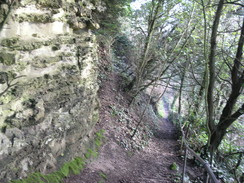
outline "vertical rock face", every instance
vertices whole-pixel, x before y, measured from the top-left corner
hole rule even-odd
[[[8,182],[8,180],[25,177],[28,173],[39,171],[46,173],[56,169],[62,162],[70,159],[75,156],[79,155],[89,140],[89,135],[98,119],[98,112],[97,89],[98,91],[96,64],[97,58],[95,36],[88,30],[98,28],[91,15],[93,10],[103,11],[103,7],[100,1],[84,0],[77,1],[73,0],[39,0],[35,1],[23,0],[18,3],[11,6],[10,5],[1,1],[0,9],[0,22],[2,26],[0,33],[0,182]]]

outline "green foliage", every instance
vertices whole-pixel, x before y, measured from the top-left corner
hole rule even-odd
[[[60,171],[61,171],[64,176],[68,176],[70,172],[70,164],[69,163],[65,163],[61,169]]]
[[[139,81],[144,80],[142,84],[138,82],[138,85],[144,85],[150,80],[157,79],[157,73],[162,74],[159,82],[164,88],[166,85],[167,77],[170,77],[169,83],[169,87],[173,89],[172,95],[176,95],[172,103],[175,108],[168,118],[180,128],[184,125],[184,129],[187,135],[187,139],[191,148],[198,152],[204,153],[208,157],[209,144],[214,144],[214,138],[223,140],[222,142],[213,158],[214,160],[214,165],[218,167],[216,171],[222,175],[227,182],[232,182],[230,178],[238,179],[241,175],[238,171],[242,165],[239,165],[234,175],[233,168],[238,165],[238,156],[229,156],[235,152],[242,152],[240,145],[243,140],[243,120],[240,116],[227,130],[222,131],[226,122],[239,110],[243,102],[244,97],[240,95],[234,102],[233,109],[225,104],[231,95],[231,89],[235,88],[231,80],[232,68],[236,56],[241,27],[243,18],[235,13],[239,7],[226,3],[221,15],[216,44],[214,75],[216,81],[212,92],[207,88],[209,75],[206,65],[209,61],[211,49],[211,33],[217,7],[215,1],[208,1],[204,0],[198,2],[192,1],[172,0],[160,1],[164,3],[161,7],[155,23],[155,28],[151,40],[146,39],[150,30],[150,21],[153,17],[154,7],[159,1],[155,0],[144,4],[141,9],[134,11],[132,21],[135,26],[129,34],[132,41],[135,45],[135,61],[133,65],[136,69],[135,74]],[[224,139],[220,138],[215,133],[208,131],[212,129],[207,123],[209,116],[208,106],[213,106],[213,127],[220,135],[223,131]],[[153,63],[160,61],[154,65],[152,73],[146,66],[145,73],[140,70],[148,63],[140,65],[142,56],[147,55],[145,59]],[[212,102],[208,102],[207,98],[212,93],[214,97]],[[237,69],[239,73],[237,74],[240,78],[243,71],[243,67]],[[164,107],[158,111],[164,117]],[[145,51],[145,44],[149,42],[149,49]],[[232,109],[228,112],[223,111],[224,107]],[[226,163],[219,161],[222,158],[226,159]],[[226,113],[227,119],[221,121]],[[182,107],[179,115],[177,108],[178,108]],[[164,71],[159,67],[163,65],[162,69],[167,69]],[[111,114],[117,114],[115,110]],[[137,76],[136,73],[143,73]],[[182,86],[180,82],[182,79]]]
[[[113,19],[115,19],[119,17],[120,16],[126,16],[131,14],[130,2],[131,4],[132,0],[131,0],[104,0],[104,3],[105,1],[107,8],[108,6],[107,12],[108,14],[113,15],[114,15]]]
[[[95,133],[96,136],[95,141],[96,147],[98,148],[102,145],[103,141],[105,138],[104,134],[105,130],[103,130],[103,129]]]
[[[53,1],[45,0],[38,0],[38,2],[41,6],[51,8],[59,8],[61,5],[59,1],[57,0],[51,0]]]
[[[110,106],[111,110],[112,109],[110,113],[112,116],[118,116],[120,111],[114,106]]]
[[[13,183],[53,183],[62,183],[64,178],[71,174],[79,174],[80,172],[84,167],[86,163],[85,164],[85,159],[83,159],[78,157],[76,158],[75,158],[71,161],[66,163],[61,167],[59,171],[56,171],[50,174],[46,175],[44,175],[38,172],[32,174],[28,177],[26,179],[20,180],[14,180],[10,182]]]
[[[107,180],[107,175],[105,173],[101,172],[100,171],[99,176],[105,180]]]
[[[12,52],[1,52],[0,55],[0,63],[3,63],[1,64],[9,66],[15,64],[15,53],[14,52],[10,53]]]
[[[61,172],[56,172],[46,175],[42,175],[42,176],[45,181],[45,183],[60,183],[64,182],[62,181],[64,177],[62,173],[61,175]],[[40,183],[38,182],[34,181],[37,183]]]
[[[102,143],[99,139],[96,139],[95,142],[96,146],[99,147],[103,144]]]
[[[131,0],[104,0],[105,3],[107,8],[106,13],[101,13],[97,12],[97,15],[101,21],[100,23],[100,27],[101,27],[98,31],[100,34],[109,36],[114,35],[118,33],[120,28],[120,24],[118,20],[119,17],[131,16],[131,12],[130,3],[133,1]]]
[[[167,118],[168,116],[166,115],[168,115],[165,109],[164,104],[164,102],[165,101],[161,100],[157,103],[157,109],[159,116],[163,118]]]
[[[80,173],[80,171],[83,167],[82,166],[80,170],[80,168],[79,164],[76,163],[76,161],[71,161],[69,165],[69,168],[72,173],[76,175]]]
[[[50,174],[45,175],[38,172],[32,174],[26,178],[21,180],[12,180],[11,183],[63,183],[63,179],[66,177],[67,177],[72,174],[79,174],[81,170],[83,170],[86,164],[86,160],[87,160],[93,157],[97,157],[98,153],[97,154],[97,150],[102,144],[102,140],[105,138],[103,134],[104,134],[105,130],[101,130],[95,133],[95,146],[96,144],[95,150],[93,150],[89,148],[85,154],[84,153],[85,158],[77,157],[70,161],[63,164],[59,171],[56,171]]]
[[[113,47],[115,51],[116,56],[127,56],[127,58],[130,53],[133,47],[132,43],[126,35],[122,34],[122,35],[116,37],[116,39],[113,45]]]
[[[92,150],[93,149],[88,149],[84,156],[88,159],[93,157],[93,158],[97,157],[97,152]]]
[[[170,169],[173,170],[178,171],[179,169],[179,167],[176,162],[174,162],[170,165]]]
[[[14,183],[31,183],[36,182],[41,183],[45,183],[42,178],[43,178],[43,175],[39,173],[33,173],[32,175],[24,180],[11,181]]]
[[[104,131],[103,129],[95,133],[96,137],[96,140],[101,140],[105,138],[104,135],[105,129]]]
[[[99,180],[98,183],[104,183],[107,179],[107,175],[105,173],[101,172],[100,171],[99,176],[100,176],[102,180]]]

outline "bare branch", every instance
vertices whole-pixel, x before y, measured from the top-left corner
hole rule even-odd
[[[231,4],[239,6],[244,7],[244,4],[240,3],[237,3],[240,1],[238,0],[239,1],[235,1],[229,2],[231,1],[227,1],[223,4]]]
[[[143,27],[138,26],[140,27],[135,27],[140,30],[141,30],[141,31],[146,38],[146,34],[145,31],[141,28]]]

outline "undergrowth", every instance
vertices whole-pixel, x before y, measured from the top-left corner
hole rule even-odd
[[[104,138],[104,129],[99,131],[95,133],[96,136],[94,142],[95,140],[95,146],[94,150],[89,148],[85,154],[84,153],[84,158],[80,157],[77,157],[70,161],[63,164],[63,165],[59,170],[46,175],[39,173],[41,172],[36,172],[28,176],[27,178],[19,180],[13,180],[9,182],[12,183],[63,183],[63,179],[68,176],[72,174],[78,175],[84,168],[86,164],[86,161],[90,159],[90,158],[94,158],[97,157],[97,151],[102,144],[102,142]]]

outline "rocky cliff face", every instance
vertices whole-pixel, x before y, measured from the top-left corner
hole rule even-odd
[[[98,109],[97,90],[98,90],[96,65],[97,59],[97,51],[95,37],[89,29],[94,29],[99,27],[92,18],[92,10],[104,11],[103,7],[100,1],[96,0],[82,0],[78,1],[72,0],[36,0],[38,1],[27,0],[17,1],[11,5],[11,1],[1,1],[0,20],[1,27],[0,36],[0,130],[0,182],[6,182],[11,179],[21,178],[32,172],[39,171],[46,173],[56,169],[63,162],[81,154],[84,149],[85,144],[89,144],[89,138],[93,128],[98,119]]]

